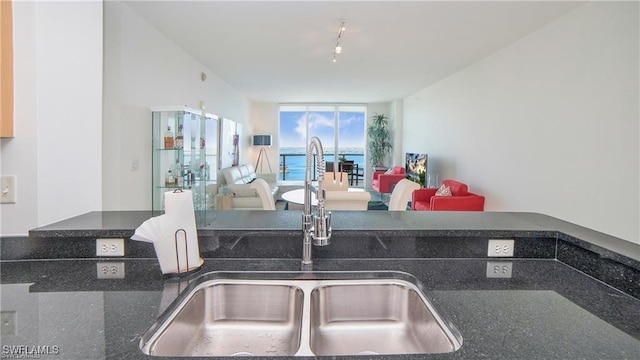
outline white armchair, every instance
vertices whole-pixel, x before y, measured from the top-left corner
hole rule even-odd
[[[263,209],[262,201],[255,190],[250,186],[255,180],[253,179],[260,178],[265,179],[269,186],[271,194],[275,198],[279,188],[276,182],[276,174],[256,174],[254,168],[250,163],[245,165],[235,166],[219,170],[224,177],[224,182],[222,185],[223,190],[218,192],[220,196],[225,198],[230,197],[229,202],[232,203],[222,209],[252,210],[250,209]]]
[[[370,201],[371,197],[370,193],[363,191],[344,191],[340,190],[336,191],[325,191],[325,210],[367,210],[369,201]]]
[[[349,186],[349,174],[344,172],[340,172],[336,173],[332,172],[325,172],[324,176],[324,180],[321,187],[327,191],[347,191]]]
[[[256,191],[261,199],[262,205],[263,210],[276,210],[274,198],[272,194],[270,185],[262,178],[256,178],[249,186]]]
[[[406,211],[407,206],[408,202],[412,195],[413,191],[419,189],[420,185],[417,183],[406,179],[402,179],[397,183],[392,192],[389,203],[388,208],[389,211]]]

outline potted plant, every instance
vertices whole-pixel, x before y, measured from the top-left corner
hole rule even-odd
[[[418,183],[422,186],[420,187],[425,187],[426,185],[426,173],[425,171],[421,171],[419,174],[419,179]]]
[[[371,118],[367,128],[368,140],[367,148],[371,162],[375,167],[383,166],[384,162],[392,147],[390,139],[389,119],[387,115],[375,113]]]
[[[408,176],[407,179],[414,182],[418,184],[422,187],[425,187],[426,183],[425,181],[426,179],[426,172],[424,171],[420,171],[417,177],[415,176]]]

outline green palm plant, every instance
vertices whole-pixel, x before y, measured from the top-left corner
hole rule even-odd
[[[389,127],[389,119],[388,115],[375,113],[371,118],[367,129],[368,141],[367,148],[372,164],[376,166],[384,165],[383,162],[384,162],[392,147],[390,140],[391,135]]]

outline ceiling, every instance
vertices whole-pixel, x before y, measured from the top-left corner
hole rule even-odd
[[[403,98],[447,77],[534,31],[583,4],[573,1],[354,1],[156,1],[127,1],[132,9],[235,89],[251,100],[271,102],[322,102],[365,103],[389,101]],[[347,28],[342,37],[343,52],[332,62],[339,27],[344,17]]]

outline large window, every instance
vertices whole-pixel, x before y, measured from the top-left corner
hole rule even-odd
[[[280,110],[279,141],[279,155],[280,163],[279,180],[304,180],[306,144],[311,137],[317,136],[323,144],[326,161],[336,164],[342,160],[353,161],[360,172],[364,173],[365,129],[366,107],[353,105],[281,105]]]

